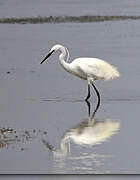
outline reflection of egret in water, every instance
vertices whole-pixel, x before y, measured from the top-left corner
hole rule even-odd
[[[97,145],[95,144],[100,144],[105,141],[109,139],[109,137],[110,137],[118,131],[120,127],[120,123],[118,122],[116,122],[110,119],[106,119],[102,121],[96,120],[95,118],[95,114],[98,109],[98,107],[96,107],[96,108],[92,115],[90,115],[90,108],[91,106],[89,102],[87,102],[88,110],[88,120],[82,122],[69,129],[66,131],[61,139],[60,145],[60,149],[58,149],[54,148],[51,144],[43,139],[43,143],[45,144],[47,148],[53,152],[53,154],[55,162],[61,161],[61,165],[62,165],[62,161],[63,159],[63,164],[65,158],[73,160],[73,161],[82,159],[91,158],[92,160],[96,157],[97,158],[98,157],[102,158],[106,156],[104,155],[95,154],[95,153],[92,146]],[[84,156],[80,155],[80,151],[76,157],[72,157],[74,156],[70,153],[70,147],[71,141],[76,145],[77,145],[80,147],[84,147]],[[85,151],[89,148],[90,150],[90,155],[89,153]],[[92,153],[91,151],[92,149]],[[94,155],[93,153],[94,151]],[[85,155],[86,153],[86,157]]]

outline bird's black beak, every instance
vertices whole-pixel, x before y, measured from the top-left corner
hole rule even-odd
[[[47,58],[51,56],[54,51],[53,49],[43,60],[40,64],[42,64]]]

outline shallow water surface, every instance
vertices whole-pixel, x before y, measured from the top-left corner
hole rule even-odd
[[[0,173],[50,173],[79,174],[88,173],[92,174],[113,173],[140,173],[139,169],[140,165],[139,153],[140,149],[139,136],[140,134],[139,129],[140,123],[139,119],[140,91],[140,86],[138,82],[140,74],[139,71],[140,43],[140,20],[133,21],[129,20],[127,21],[92,23],[78,23],[31,25],[0,24],[0,52],[1,56],[0,65],[0,154],[1,161],[0,166]],[[95,83],[101,94],[101,105],[93,118],[90,118],[96,107],[97,99],[93,90],[90,102],[90,116],[88,113],[89,107],[84,100],[87,92],[87,82],[79,79],[69,74],[62,69],[58,62],[58,54],[49,58],[47,63],[40,65],[40,63],[51,47],[51,46],[59,42],[69,48],[71,60],[80,56],[85,56],[98,57],[106,60],[110,63],[117,67],[121,74],[121,78],[111,81],[105,81],[100,80]]]
[[[45,16],[59,16],[72,15],[76,16],[83,15],[131,15],[139,15],[140,9],[140,1],[138,0],[119,0],[115,1],[109,0],[104,1],[92,0],[93,1],[88,0],[84,1],[85,0],[78,0],[76,1],[72,0],[66,1],[62,0],[56,1],[58,0],[49,1],[51,0],[39,0],[41,1],[33,0],[24,1],[20,0],[12,0],[6,1],[0,0],[0,17],[24,17]]]

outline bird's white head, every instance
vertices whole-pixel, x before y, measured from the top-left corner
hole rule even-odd
[[[51,49],[50,52],[55,51],[56,52],[61,49],[65,47],[59,44],[56,44],[58,45],[54,45]]]
[[[58,44],[53,46],[48,54],[43,60],[40,64],[42,64],[46,59],[59,50],[63,51],[64,48],[65,50],[64,46]]]

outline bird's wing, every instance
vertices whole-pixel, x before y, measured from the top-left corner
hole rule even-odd
[[[86,79],[87,78],[89,77],[95,79],[93,80],[99,79],[103,79],[108,80],[116,78],[120,76],[120,74],[115,67],[110,64],[106,62],[101,59],[95,58],[77,58],[79,59],[75,59],[72,64],[73,64],[73,67],[76,68],[79,73],[79,74],[83,74],[86,75]]]
[[[103,78],[104,76],[101,66],[102,66],[102,63],[99,61],[93,58],[88,58],[84,60],[81,60],[81,63],[78,63],[78,65],[81,71],[84,71],[82,72],[88,75],[86,76],[93,77],[95,79]]]

